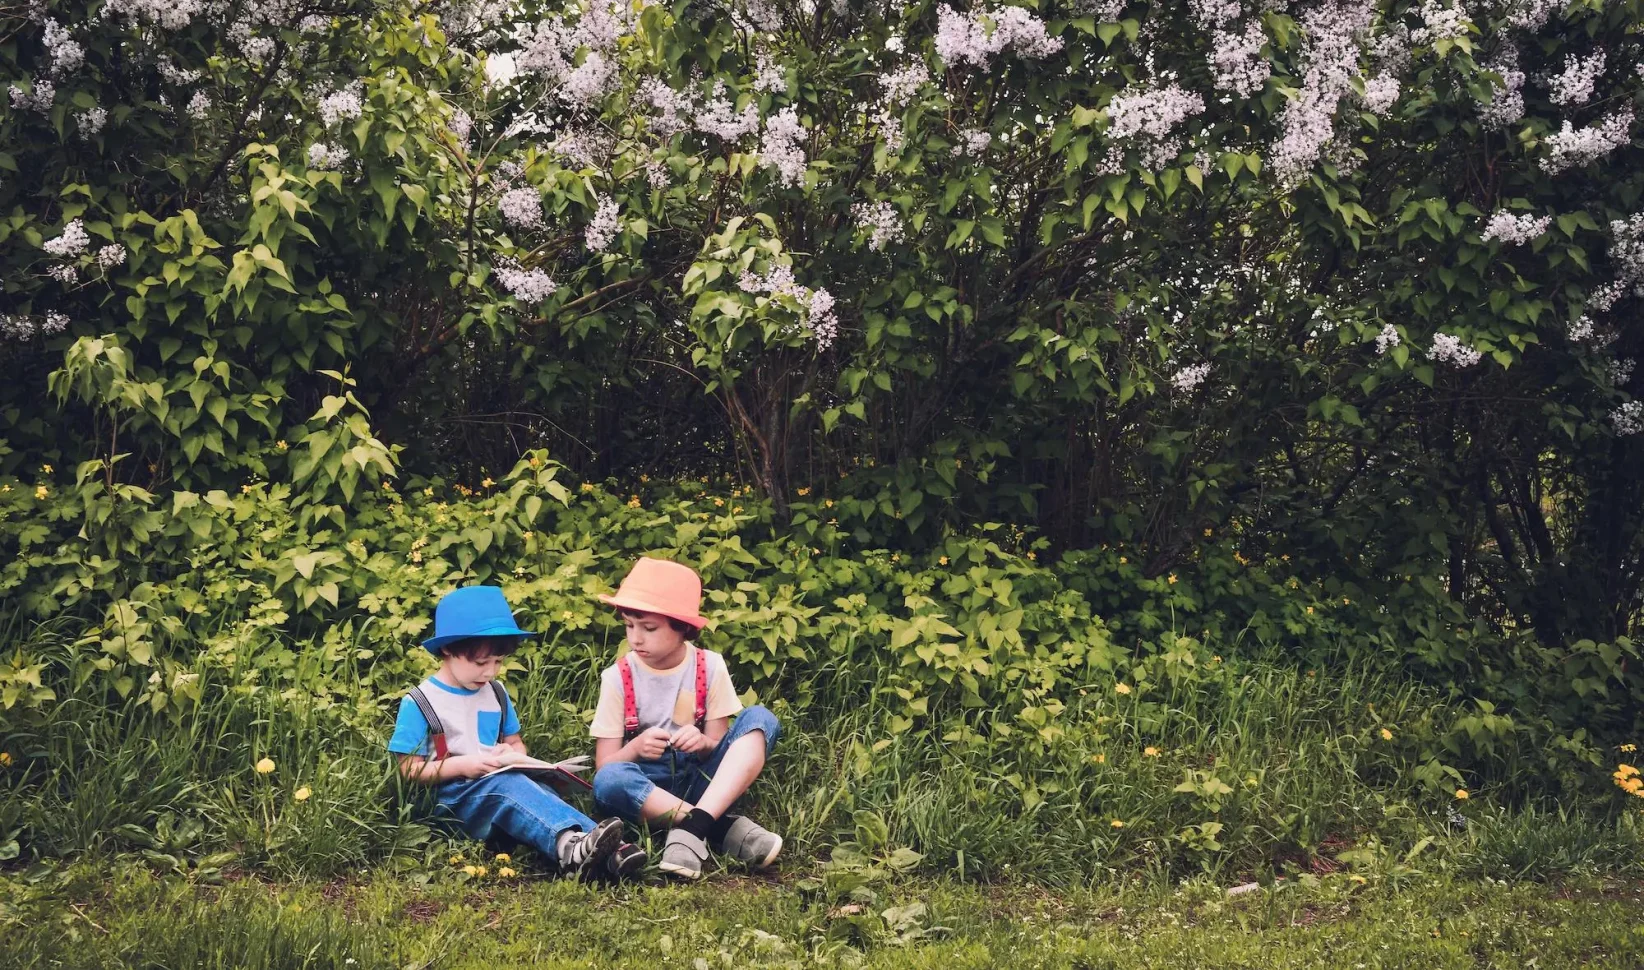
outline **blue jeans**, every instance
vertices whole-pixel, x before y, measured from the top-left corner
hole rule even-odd
[[[766,754],[770,754],[780,734],[780,725],[776,717],[763,705],[744,709],[713,751],[705,758],[670,750],[657,760],[612,762],[599,769],[593,779],[595,801],[599,811],[606,811],[636,823],[641,821],[641,807],[655,789],[660,788],[692,804],[702,797],[730,746],[742,737],[754,731],[763,732]]]
[[[521,774],[507,772],[489,777],[448,782],[438,788],[439,811],[455,818],[470,837],[481,841],[499,832],[534,848],[549,859],[557,860],[557,842],[560,835],[571,828],[591,832],[596,826],[592,820],[569,805],[549,788]]]

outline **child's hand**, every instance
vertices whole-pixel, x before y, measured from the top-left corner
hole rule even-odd
[[[639,734],[629,744],[629,751],[636,759],[649,760],[660,759],[670,744],[672,739],[666,731],[659,727],[652,727]]]
[[[687,725],[678,729],[671,738],[671,744],[674,749],[689,754],[698,755],[711,752],[715,744],[708,738],[694,725]]]
[[[472,779],[481,777],[505,765],[505,760],[494,754],[485,753],[451,758],[447,760],[448,772],[456,777]]]

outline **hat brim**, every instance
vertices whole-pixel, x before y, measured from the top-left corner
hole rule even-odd
[[[433,637],[422,642],[422,646],[437,657],[444,646],[461,640],[485,637],[510,636],[515,637],[532,637],[540,635],[520,629],[514,623],[505,625],[496,625],[473,631],[457,634]]]
[[[689,624],[699,630],[708,625],[709,619],[694,613],[676,612],[636,596],[629,596],[600,594],[596,597],[603,603],[617,608],[657,614]]]

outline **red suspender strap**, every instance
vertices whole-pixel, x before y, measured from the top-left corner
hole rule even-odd
[[[621,680],[623,693],[624,743],[632,740],[638,734],[639,725],[631,665],[628,656],[624,655],[616,661]]]
[[[697,729],[701,732],[705,732],[706,728],[707,704],[707,670],[706,653],[700,648],[696,648],[695,653],[696,664],[695,677],[695,721]]]
[[[408,694],[425,719],[436,759],[445,760],[449,754],[443,724],[421,688],[417,687]]]

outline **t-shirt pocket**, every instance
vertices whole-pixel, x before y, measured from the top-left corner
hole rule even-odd
[[[493,745],[499,742],[499,735],[501,715],[501,711],[478,711],[476,725],[479,743],[483,745]]]

